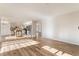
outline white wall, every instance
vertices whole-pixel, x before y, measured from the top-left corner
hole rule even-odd
[[[46,19],[44,20],[42,20],[42,36],[45,38],[54,38],[52,37],[54,34],[54,26],[53,19],[49,18],[51,17],[46,17]]]
[[[1,18],[0,20],[0,42],[1,40]]]
[[[61,15],[55,17],[49,18],[51,17],[47,18],[45,19],[47,20],[42,21],[42,35],[43,37],[57,40],[65,42],[74,44],[79,45],[79,32],[78,28],[79,24],[79,12],[71,12],[73,13],[69,13]]]

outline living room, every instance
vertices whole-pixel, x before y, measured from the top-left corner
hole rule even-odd
[[[79,5],[78,3],[72,4],[68,3],[64,4],[66,3],[61,4],[63,3],[38,3],[40,4],[34,3],[22,3],[16,4],[18,3],[13,3],[9,4],[3,3],[4,4],[0,4],[0,26],[1,24],[0,28],[1,28],[0,30],[1,34],[0,32],[1,40],[0,38],[1,46],[1,47],[3,46],[3,48],[1,48],[1,49],[0,54],[0,55],[5,56],[11,56],[9,55],[16,56],[40,56],[38,55],[45,56],[66,56],[64,55],[75,56],[73,55],[77,56],[79,55],[79,51],[76,50],[79,50],[79,39],[78,41],[79,37]]]

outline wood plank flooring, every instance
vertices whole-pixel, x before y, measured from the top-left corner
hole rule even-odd
[[[23,39],[17,40],[19,39],[14,40],[10,41],[12,40],[8,41],[6,41],[1,43],[1,48],[5,47],[5,46],[9,46],[7,48],[8,50],[4,52],[4,51],[1,53],[0,54],[2,56],[58,56],[55,54],[59,54],[60,56],[61,52],[69,54],[73,56],[79,56],[79,46],[75,45],[62,42],[54,40],[45,39],[39,38],[41,39]],[[45,46],[49,46],[50,47],[58,50],[58,52],[54,53],[50,52],[50,51],[43,48],[41,48]],[[32,42],[38,42],[36,44]],[[1,49],[0,50],[1,52]]]

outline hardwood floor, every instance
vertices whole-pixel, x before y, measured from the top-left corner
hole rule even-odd
[[[0,55],[3,56],[58,56],[62,55],[63,56],[67,55],[72,56],[79,56],[79,46],[75,45],[62,42],[54,40],[42,39],[19,39],[21,40],[15,39],[17,40],[14,40],[10,41],[12,40],[8,41],[10,40],[2,42],[1,45]],[[44,48],[46,46],[49,48]],[[57,50],[56,52],[54,51]],[[7,48],[4,48],[5,47]]]

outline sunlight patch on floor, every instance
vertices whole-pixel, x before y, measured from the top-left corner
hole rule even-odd
[[[38,44],[40,43],[31,39],[20,39],[22,40],[9,41],[4,42],[2,43],[0,53],[7,52],[13,50],[14,50],[25,47]]]
[[[27,38],[31,38],[33,36],[29,35],[23,35],[22,37],[10,36],[5,37],[6,40],[14,39],[18,39]]]
[[[56,55],[57,56],[73,56],[67,53],[62,52],[64,51],[60,51],[57,49],[53,48],[49,46],[43,46],[42,48]]]
[[[16,36],[7,36],[9,37],[5,37],[5,39],[16,39]]]

